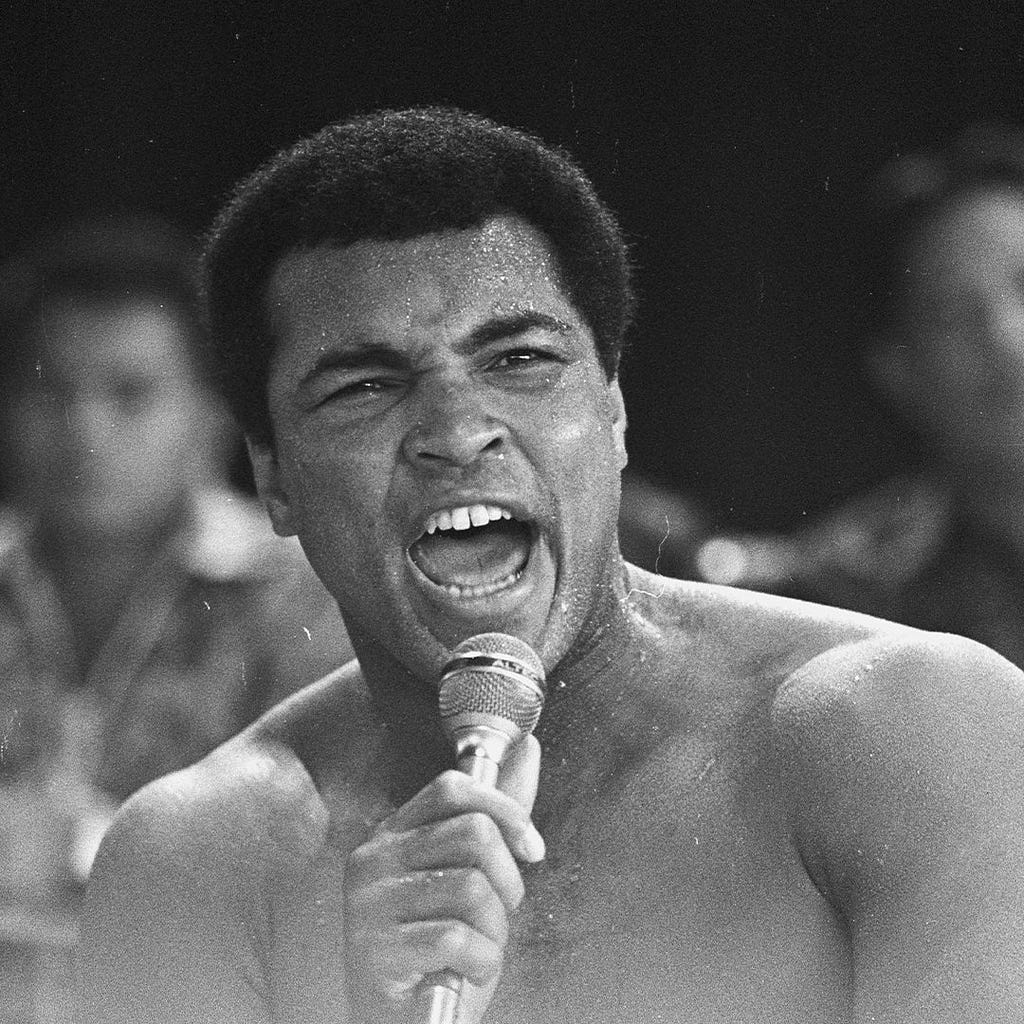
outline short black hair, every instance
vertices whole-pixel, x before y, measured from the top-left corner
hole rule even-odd
[[[545,234],[553,247],[566,293],[594,334],[598,355],[609,379],[615,376],[634,303],[627,246],[615,217],[597,196],[590,181],[568,154],[524,132],[452,107],[378,111],[327,127],[278,154],[238,185],[208,234],[203,261],[202,282],[218,383],[243,430],[256,442],[272,442],[266,387],[274,346],[264,307],[266,282],[275,265],[286,253],[323,244],[347,245],[362,239],[403,240],[444,230],[471,228],[502,212],[518,215]]]
[[[869,332],[882,331],[904,299],[905,249],[934,216],[976,190],[1014,193],[1024,199],[1024,128],[1018,124],[985,120],[962,128],[938,146],[907,151],[883,167],[870,184],[865,201],[865,281],[871,293],[864,307],[871,317]]]
[[[146,300],[169,308],[182,327],[187,355],[200,381],[209,375],[197,278],[198,244],[182,227],[147,211],[116,209],[87,213],[40,233],[0,266],[0,369],[7,384],[16,383],[30,355],[26,341],[44,304],[58,298],[113,305]]]

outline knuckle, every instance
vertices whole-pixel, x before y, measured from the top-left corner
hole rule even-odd
[[[457,963],[462,962],[473,941],[473,932],[469,925],[460,920],[453,920],[445,924],[437,940],[437,947],[441,954]]]
[[[500,838],[499,830],[493,820],[483,812],[473,812],[464,816],[464,826],[467,838],[475,847],[485,848],[494,845]]]
[[[400,999],[405,997],[419,981],[420,975],[414,971],[395,936],[389,931],[367,930],[352,936],[349,942],[349,957],[356,971],[372,989],[389,999]],[[353,956],[353,949],[358,953]]]
[[[464,791],[467,778],[465,774],[452,768],[441,773],[435,780],[433,784],[440,799],[445,802],[453,802],[459,798]]]
[[[354,848],[346,857],[345,866],[345,874],[358,878],[372,877],[381,874],[382,866],[394,860],[397,846],[394,835],[384,834],[371,839]]]
[[[480,869],[466,869],[460,876],[458,885],[453,893],[451,906],[454,916],[502,947],[507,943],[509,932],[509,922],[506,910],[486,874]]]
[[[477,868],[470,868],[460,872],[454,895],[461,910],[466,912],[487,904],[491,901],[493,892],[492,888],[485,874]]]
[[[346,864],[346,877],[361,877],[368,873],[370,866],[375,858],[376,851],[367,844],[356,848],[349,853]]]
[[[501,947],[477,934],[472,928],[460,921],[448,923],[438,938],[437,949],[443,963],[458,965],[457,970],[476,985],[485,985],[495,977],[501,969],[503,961],[503,952]]]

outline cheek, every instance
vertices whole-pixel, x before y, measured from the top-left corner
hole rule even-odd
[[[599,402],[586,407],[587,415],[581,415],[581,408],[564,410],[560,415],[551,417],[546,454],[551,461],[550,485],[556,493],[567,523],[574,523],[577,540],[587,544],[603,534],[608,525],[616,522],[621,470],[623,461],[615,429],[604,403]]]
[[[390,475],[389,461],[383,449],[364,446],[342,438],[313,439],[301,445],[281,444],[284,488],[287,494],[294,525],[304,546],[329,552],[335,560],[361,549],[367,559],[374,544],[367,542],[378,534],[386,512],[385,504]]]
[[[580,476],[591,477],[605,473],[616,474],[622,469],[620,449],[610,404],[600,396],[586,403],[563,402],[550,417],[550,444],[566,460],[573,460]]]

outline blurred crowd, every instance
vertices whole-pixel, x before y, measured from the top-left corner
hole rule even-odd
[[[40,994],[31,959],[24,964],[25,978],[5,978],[21,947],[38,935],[57,945],[73,946],[77,901],[100,837],[117,804],[151,779],[196,761],[289,693],[313,681],[351,656],[337,609],[308,566],[295,541],[276,538],[261,507],[231,482],[230,471],[239,442],[207,376],[190,238],[170,225],[142,214],[85,217],[38,238],[0,268],[0,428],[3,432],[0,525],[0,958],[0,1020],[64,1019],[57,994]]]
[[[869,196],[865,274],[873,297],[860,350],[864,375],[902,423],[912,451],[908,466],[876,487],[789,534],[704,536],[693,556],[698,575],[709,581],[761,589],[858,610],[922,628],[965,635],[984,643],[1024,667],[1024,132],[1013,126],[981,123],[959,133],[941,151],[909,153],[882,170]]]
[[[193,241],[172,225],[143,214],[106,214],[81,219],[40,236],[0,267],[0,472],[0,821],[0,893],[7,915],[0,924],[0,947],[12,949],[62,919],[72,947],[76,900],[103,828],[118,804],[147,781],[195,761],[274,703],[352,657],[338,612],[293,541],[276,537],[248,490],[231,481],[241,444],[208,378],[193,270]],[[788,533],[721,534],[682,480],[668,485],[625,473],[620,534],[626,558],[666,574],[815,600],[978,639],[1024,667],[1024,134],[1014,126],[978,125],[959,134],[941,151],[907,154],[882,170],[868,197],[865,230],[870,255],[862,269],[873,299],[861,351],[864,374],[913,437],[913,468]],[[0,1020],[65,1019],[28,997]]]

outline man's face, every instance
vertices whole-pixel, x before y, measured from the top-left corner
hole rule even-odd
[[[149,529],[176,507],[196,465],[198,452],[208,443],[200,439],[204,420],[180,324],[168,309],[150,300],[119,302],[56,296],[45,305],[20,350],[25,360],[4,417],[7,425],[7,461],[22,501],[37,509],[56,529],[77,534],[117,536],[135,528]]]
[[[956,463],[1010,467],[1016,473],[1024,469],[1024,280],[1024,202],[1019,195],[978,190],[937,213],[911,241],[904,253],[906,297],[896,340],[905,344],[887,369],[889,393]]]
[[[564,654],[596,604],[608,600],[614,560],[619,474],[625,461],[622,393],[602,372],[591,332],[563,293],[551,249],[542,234],[515,217],[496,217],[478,228],[427,235],[407,241],[364,240],[343,248],[321,247],[288,255],[277,265],[267,288],[268,314],[278,345],[267,388],[275,441],[273,447],[251,446],[256,479],[279,533],[298,534],[309,559],[342,608],[353,639],[383,647],[421,678],[433,679],[451,647],[472,634],[490,630],[509,632],[535,645],[549,665]]]

